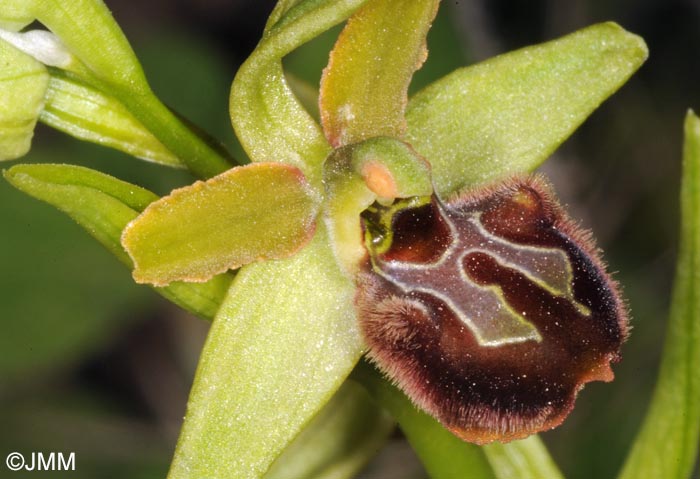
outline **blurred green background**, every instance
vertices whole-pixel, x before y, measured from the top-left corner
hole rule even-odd
[[[509,1],[445,0],[429,38],[430,59],[415,78],[412,91],[456,68],[516,48],[548,40],[599,21],[613,20],[646,39],[651,53],[646,65],[568,140],[543,167],[574,217],[593,230],[628,298],[634,329],[612,384],[592,383],[580,395],[576,409],[562,427],[542,435],[568,478],[614,478],[647,405],[655,379],[663,336],[675,257],[682,123],[686,108],[700,108],[700,1],[628,0],[529,0]],[[76,470],[65,478],[160,478],[167,472],[207,323],[178,310],[142,286],[133,285],[128,271],[64,215],[0,183],[0,457],[12,451],[76,452]],[[237,66],[253,48],[274,2],[257,0],[106,0],[131,40],[155,90],[165,102],[221,139],[240,156],[228,119],[228,90]],[[186,173],[151,165],[94,145],[84,144],[44,127],[38,127],[32,152],[20,161],[82,164],[139,184],[161,194],[193,180]],[[383,452],[362,474],[363,479],[426,477],[398,432]],[[337,28],[285,59],[286,66],[299,77],[316,85]],[[13,473],[10,477],[38,477],[36,473]]]

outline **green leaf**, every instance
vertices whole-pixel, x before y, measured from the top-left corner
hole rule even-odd
[[[232,86],[229,109],[234,128],[239,139],[252,161],[275,161],[288,163],[296,166],[304,172],[311,184],[320,188],[321,176],[321,165],[331,150],[319,126],[294,95],[287,83],[283,72],[281,59],[297,47],[347,18],[367,0],[304,0],[280,2],[273,12],[263,38],[255,50],[239,69]]]
[[[447,195],[467,186],[487,182],[517,173],[530,171],[539,165],[611,94],[617,90],[646,59],[647,49],[642,39],[627,32],[613,22],[592,26],[556,40],[502,55],[476,65],[456,71],[427,87],[412,98],[407,111],[408,132],[407,141],[432,164],[436,192]]]
[[[457,478],[482,479],[495,479],[496,477],[482,449],[478,446],[462,441],[448,431],[434,419],[416,408],[402,392],[388,382],[369,364],[362,362],[356,367],[353,377],[363,384],[378,403],[389,411],[394,417],[426,469],[431,479],[453,479]]]
[[[330,398],[352,369],[361,354],[361,342],[353,307],[354,286],[339,271],[331,252],[323,225],[319,224],[318,230],[311,243],[299,253],[287,259],[251,264],[241,269],[215,319],[202,353],[188,405],[188,410],[169,475],[169,479],[216,478],[257,478],[263,475],[273,461]]]
[[[131,260],[121,246],[120,239],[123,230],[129,222],[136,218],[141,211],[158,198],[153,193],[96,171],[77,166],[38,164],[36,165],[17,165],[3,172],[6,179],[18,189],[36,198],[52,205],[67,214],[85,229],[121,261],[131,268]],[[168,288],[155,288],[159,293],[184,308],[200,316],[207,318],[213,317],[222,301],[231,279],[231,275],[221,275],[204,284],[173,283]]]
[[[196,282],[206,281],[214,275],[262,259],[277,259],[295,253],[308,242],[314,231],[318,202],[300,171],[294,167],[273,163],[258,163],[232,169],[205,182],[199,182],[177,190],[149,206],[138,218],[126,227],[121,242],[135,263],[134,277],[137,282],[162,286],[177,280]]]
[[[545,446],[538,436],[530,436],[529,438],[505,444],[493,443],[482,447],[498,479],[509,479],[513,478],[524,479],[562,479],[563,476],[549,454]]]
[[[39,118],[42,122],[79,139],[96,143],[116,149],[142,159],[170,166],[181,167],[186,166],[166,148],[116,99],[70,75],[56,69],[50,69],[51,76],[45,98],[45,106]]]
[[[263,479],[352,479],[380,448],[394,429],[395,424],[390,415],[379,408],[361,386],[352,381],[346,381],[334,396],[309,424],[294,440],[273,464]]]
[[[437,12],[439,0],[376,0],[368,3],[350,18],[331,53],[329,63],[322,78],[320,101],[321,117],[325,136],[334,147],[354,143],[376,136],[403,137],[406,130],[405,112],[408,87],[414,72],[421,66],[427,56],[426,35]],[[400,11],[401,21],[396,20],[396,13]]]
[[[30,56],[18,50],[4,41],[0,39],[0,63],[2,67],[0,71],[0,160],[9,160],[19,158],[29,151],[36,122],[43,106],[43,99],[49,80],[49,76],[44,66]]]
[[[690,478],[698,457],[698,445],[700,434],[700,331],[700,119],[692,112],[688,112],[685,122],[685,139],[683,155],[683,176],[681,186],[681,220],[680,243],[670,313],[660,371],[651,404],[643,424],[619,477],[623,479]]]

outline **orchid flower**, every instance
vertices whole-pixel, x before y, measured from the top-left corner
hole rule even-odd
[[[3,158],[12,159],[26,152],[37,119],[82,139],[98,142],[165,165],[188,168],[202,179],[160,198],[141,188],[88,169],[63,165],[17,165],[4,174],[13,185],[66,211],[131,268],[135,281],[152,285],[172,301],[213,322],[203,350],[169,477],[286,477],[305,441],[324,447],[313,435],[320,421],[348,427],[334,412],[350,410],[370,425],[355,446],[363,459],[388,434],[394,421],[367,399],[365,389],[394,415],[434,477],[450,477],[436,456],[453,453],[451,470],[478,473],[517,453],[538,458],[538,472],[553,478],[559,474],[537,437],[479,448],[472,443],[509,442],[562,423],[584,383],[609,379],[628,330],[625,305],[590,236],[574,224],[543,177],[529,175],[609,96],[629,78],[648,56],[644,41],[613,23],[594,25],[561,38],[458,69],[408,98],[410,79],[427,57],[426,37],[439,5],[438,0],[280,0],[269,18],[260,43],[235,76],[230,95],[230,120],[252,163],[233,166],[231,157],[161,104],[153,94],[125,38],[100,0],[69,0],[57,11],[50,0],[15,1],[0,7],[0,54],[31,75],[2,72],[10,104],[19,92],[32,92],[27,108],[2,109],[3,121],[23,123],[18,134],[0,136]],[[283,71],[282,57],[346,19],[319,87],[320,124],[300,101]],[[44,44],[20,30],[35,19],[45,24]],[[362,359],[367,353],[381,373]],[[426,433],[441,447],[425,444]]]

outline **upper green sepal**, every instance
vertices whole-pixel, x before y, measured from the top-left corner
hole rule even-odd
[[[334,147],[350,144],[378,136],[403,137],[406,130],[405,112],[408,87],[414,72],[421,66],[427,55],[425,42],[427,33],[438,8],[439,0],[375,0],[367,3],[350,18],[335,45],[321,83],[320,108],[325,136]],[[401,12],[401,21],[396,21],[395,12]]]
[[[149,191],[102,173],[87,168],[70,165],[35,164],[31,165],[17,165],[3,172],[5,179],[18,189],[59,209],[71,217],[120,260],[131,269],[133,265],[120,243],[121,234],[126,225],[137,217],[139,213],[159,197]],[[164,288],[156,288],[156,291],[174,303],[199,316],[208,319],[213,318],[227,290],[233,275],[229,274],[221,274],[202,284],[175,282]]]
[[[239,139],[252,161],[278,161],[294,165],[302,170],[312,185],[320,187],[322,163],[330,152],[330,147],[319,126],[294,95],[287,82],[282,66],[282,58],[293,50],[330,28],[346,19],[367,0],[290,0],[278,3],[270,18],[263,38],[251,55],[240,67],[232,85],[229,109],[233,126]]]
[[[604,23],[592,26],[556,40],[505,54],[470,67],[457,70],[427,87],[412,98],[407,110],[408,133],[407,141],[432,164],[436,192],[444,197],[466,186],[491,182],[518,173],[531,171],[545,160],[604,100],[618,89],[643,63],[648,54],[644,41],[613,23]]]
[[[201,181],[175,191],[151,205],[125,229],[121,242],[135,263],[134,277],[137,282],[164,285],[176,280],[202,282],[217,274],[257,260],[274,259],[291,255],[306,244],[314,232],[316,214],[320,200],[299,169],[289,165],[278,163],[259,163],[231,169],[205,182]]]

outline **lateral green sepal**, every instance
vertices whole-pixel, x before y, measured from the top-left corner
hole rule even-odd
[[[586,28],[553,41],[508,53],[451,73],[419,92],[411,99],[407,111],[408,132],[406,140],[432,164],[436,192],[445,197],[465,187],[489,182],[518,173],[528,172],[538,166],[609,96],[622,86],[647,58],[648,52],[644,41],[613,23],[603,23]]]
[[[26,193],[57,208],[67,214],[119,259],[131,269],[133,265],[120,243],[121,234],[126,225],[138,216],[140,211],[159,198],[154,194],[142,188],[122,181],[105,174],[79,166],[45,164],[15,165],[2,173],[13,186]],[[159,293],[171,301],[201,317],[208,319],[212,319],[221,303],[233,276],[229,274],[221,274],[203,284],[173,283],[165,288],[155,288]]]

